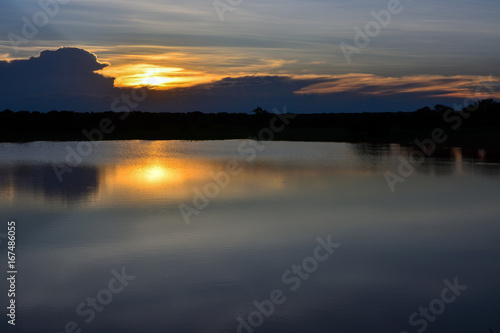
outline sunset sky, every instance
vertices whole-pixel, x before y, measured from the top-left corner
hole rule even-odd
[[[290,0],[286,1],[240,0],[164,0],[127,1],[122,0],[4,0],[2,4],[0,33],[0,109],[47,111],[60,108],[79,111],[106,111],[117,96],[135,87],[147,85],[151,88],[149,98],[137,108],[146,111],[164,111],[247,112],[259,105],[269,109],[286,105],[291,112],[346,112],[414,110],[425,105],[443,104],[462,104],[465,98],[482,97],[499,98],[500,56],[500,3],[496,0],[402,0],[398,5],[397,0]],[[40,58],[40,52],[47,50],[57,51],[60,47],[77,48],[69,52],[51,52]],[[346,57],[340,45],[356,47],[356,51]],[[115,78],[114,82],[103,79],[100,75]]]

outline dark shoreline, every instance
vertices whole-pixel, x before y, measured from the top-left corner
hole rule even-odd
[[[225,113],[207,114],[199,112],[181,113],[150,113],[135,111],[128,113],[103,112],[99,113],[80,113],[65,111],[53,111],[46,113],[21,111],[16,113],[8,110],[0,112],[0,142],[66,141],[111,140],[214,140],[254,138],[264,140],[369,143],[385,144],[396,143],[408,146],[418,146],[418,142],[432,142],[438,147],[446,148],[456,146],[473,148],[498,149],[500,142],[500,103],[485,99],[458,112],[438,104],[433,110],[427,107],[411,112],[300,114],[275,114],[261,110],[255,114],[237,113]]]

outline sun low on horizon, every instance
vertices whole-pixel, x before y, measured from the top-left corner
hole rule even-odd
[[[276,70],[290,62],[283,59],[271,59],[262,55],[249,62],[247,56],[235,51],[225,52],[220,56],[215,57],[211,52],[221,52],[210,48],[208,55],[204,49],[201,54],[199,49],[186,49],[182,51],[178,48],[160,47],[144,47],[139,45],[124,47],[87,47],[83,45],[77,45],[77,47],[93,53],[100,63],[104,63],[108,66],[96,72],[105,76],[115,78],[115,87],[126,88],[146,87],[156,90],[166,90],[178,88],[185,88],[217,81],[229,77],[281,75],[289,76],[304,75],[291,69]],[[318,77],[318,73],[311,76]]]
[[[127,64],[117,66],[110,65],[99,72],[106,76],[115,78],[115,87],[128,88],[146,87],[157,90],[165,90],[191,86],[211,82],[221,77],[207,73],[192,71],[179,67],[169,67],[166,65],[143,63]]]
[[[182,82],[184,80],[176,75],[183,69],[181,68],[162,67],[145,64],[134,65],[124,69],[125,70],[129,69],[130,73],[121,76],[116,79],[116,86],[148,86],[160,88],[164,88],[178,85],[176,83]]]

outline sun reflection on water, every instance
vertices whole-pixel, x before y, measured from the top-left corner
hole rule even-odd
[[[167,177],[168,177],[168,173],[166,169],[164,167],[157,165],[156,165],[148,167],[145,171],[145,176],[147,180],[151,183],[161,182],[163,180]]]

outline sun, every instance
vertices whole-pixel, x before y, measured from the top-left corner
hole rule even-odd
[[[137,64],[131,65],[116,70],[114,74],[117,76],[116,83],[118,86],[139,87],[146,86],[164,89],[177,86],[177,84],[183,81],[182,74],[183,69],[176,67],[165,67],[148,64]]]
[[[109,78],[113,78],[115,87],[128,89],[146,87],[153,90],[168,90],[178,88],[184,88],[216,81],[221,79],[226,76],[220,74],[207,72],[198,68],[193,68],[189,66],[189,59],[185,59],[186,65],[183,64],[183,59],[178,56],[172,58],[169,54],[160,56],[156,55],[142,56],[140,58],[133,56],[127,56],[123,59],[115,60],[111,58],[106,60],[112,65],[106,67],[99,71],[99,73]]]
[[[138,78],[138,81],[133,85],[156,86],[163,86],[168,84],[177,82],[178,80],[174,78],[162,76],[158,76],[150,74],[145,74],[145,77],[141,78]]]
[[[150,65],[144,65],[137,69],[137,74],[131,75],[129,80],[128,85],[137,86],[144,86],[163,87],[180,81],[181,79],[176,76],[178,72],[182,71],[182,68],[170,67],[162,67]]]

